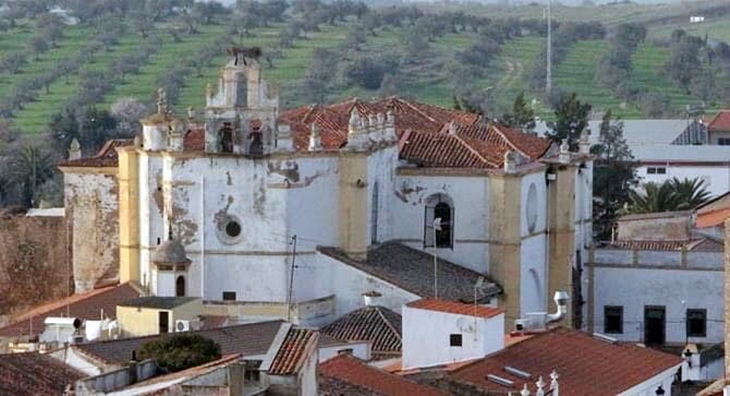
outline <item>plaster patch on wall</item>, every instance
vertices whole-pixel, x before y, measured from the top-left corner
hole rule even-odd
[[[416,203],[414,201],[414,205],[421,202],[422,196],[422,192],[427,190],[427,188],[419,186],[411,187],[407,181],[403,181],[399,190],[395,190],[395,194],[402,202],[406,203],[410,202],[409,196],[414,193],[418,194],[419,197]]]
[[[299,167],[298,163],[294,161],[287,161],[283,163],[280,161],[272,161],[267,164],[268,168],[268,172],[280,175],[286,178],[291,182],[295,183],[299,182],[300,178]]]
[[[226,176],[227,180],[226,184],[229,186],[233,185],[232,184],[232,180],[231,176],[230,171],[226,171]]]
[[[254,190],[253,209],[255,213],[264,218],[265,213],[266,191],[265,181],[263,178],[257,181],[259,185],[258,188]]]

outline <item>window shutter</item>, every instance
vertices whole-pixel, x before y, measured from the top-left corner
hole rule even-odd
[[[424,248],[435,247],[435,231],[433,227],[435,208],[430,206],[425,206],[424,227]]]

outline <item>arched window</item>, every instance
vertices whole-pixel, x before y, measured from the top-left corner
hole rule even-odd
[[[175,287],[176,292],[175,293],[176,297],[183,297],[187,294],[185,294],[186,290],[185,280],[184,276],[178,276],[176,280],[176,289]]]
[[[424,231],[424,247],[449,248],[453,248],[454,228],[454,208],[451,198],[443,194],[436,194],[426,199]]]

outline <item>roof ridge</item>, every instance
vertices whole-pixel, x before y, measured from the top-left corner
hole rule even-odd
[[[318,106],[315,104],[310,104],[307,111],[302,118],[300,122],[305,123],[309,117],[314,111]]]
[[[402,342],[402,337],[390,322],[383,314],[379,308],[381,307],[376,307],[376,312],[377,310],[378,315],[381,319],[393,333],[398,339],[398,340]]]
[[[530,156],[528,155],[520,149],[506,136],[502,130],[498,128],[496,124],[490,124],[487,126],[488,130],[487,133],[489,133],[489,129],[493,129],[503,138],[506,143],[520,154],[524,156],[525,157],[530,158]]]
[[[465,139],[457,134],[455,135],[449,135],[456,139],[458,142],[479,158],[484,163],[494,167],[499,168],[499,165],[490,161],[469,144],[464,140]]]
[[[411,103],[408,101],[401,99],[397,97],[394,97],[393,100],[401,103],[405,105],[413,110],[422,116],[435,123],[438,123],[438,120],[435,119],[429,115],[425,112],[419,109]]]

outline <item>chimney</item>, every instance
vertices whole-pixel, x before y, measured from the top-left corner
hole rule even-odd
[[[309,151],[315,151],[321,149],[321,138],[319,126],[315,123],[311,123],[311,133],[309,139]]]
[[[372,306],[376,306],[378,301],[378,298],[382,296],[382,294],[378,292],[373,290],[362,294],[364,301],[365,306],[368,307]]]
[[[132,385],[138,382],[138,375],[137,368],[138,366],[136,358],[136,350],[132,350],[132,358],[128,364],[129,385]]]
[[[74,138],[71,143],[69,149],[69,155],[68,159],[71,160],[77,160],[81,158],[81,148],[80,144],[76,138]]]

